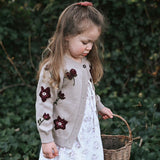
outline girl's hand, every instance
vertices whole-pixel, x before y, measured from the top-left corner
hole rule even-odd
[[[45,158],[47,158],[51,159],[56,157],[57,155],[58,157],[58,151],[55,143],[53,142],[49,143],[43,143],[42,146],[42,151]]]
[[[102,117],[104,120],[109,118],[113,118],[113,114],[111,110],[109,108],[105,107],[98,113],[102,116]]]

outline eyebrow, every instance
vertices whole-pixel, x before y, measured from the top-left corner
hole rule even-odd
[[[94,42],[98,39],[94,40],[93,40],[85,38],[80,41]]]

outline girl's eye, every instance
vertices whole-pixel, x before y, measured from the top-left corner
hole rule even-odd
[[[88,44],[88,42],[84,42],[82,41],[83,44],[86,45]]]

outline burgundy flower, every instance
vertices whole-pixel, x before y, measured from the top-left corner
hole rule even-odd
[[[68,72],[66,72],[66,75],[69,80],[73,80],[72,79],[74,80],[74,84],[73,85],[75,84],[75,79],[73,78],[77,76],[77,73],[75,69],[72,69]]]
[[[44,113],[43,117],[45,120],[49,120],[50,119],[50,115],[45,113]]]
[[[58,97],[53,104],[57,104],[57,103],[59,99],[64,100],[65,99],[65,95],[66,94],[62,93],[62,91],[59,91],[58,93]]]
[[[45,113],[43,114],[43,118],[41,118],[38,120],[38,124],[41,125],[41,123],[45,120],[49,120],[50,119],[50,115]]]
[[[74,77],[78,76],[77,75],[77,73],[75,69],[71,69],[70,72],[70,74]]]
[[[67,78],[71,80],[72,79],[77,76],[77,73],[75,69],[71,69],[70,71],[66,73],[66,76],[69,77]]]
[[[63,91],[59,91],[58,96],[60,99],[65,99],[65,97],[64,93],[61,92]]]
[[[50,92],[50,88],[48,86],[45,90],[43,86],[41,86],[41,90],[39,94],[39,95],[44,103],[47,99],[48,98],[52,97],[51,96]]]
[[[69,73],[71,72],[67,72],[66,75],[69,80],[70,80],[74,77]]]
[[[64,119],[63,119],[59,116],[58,115],[57,119],[54,120],[55,127],[56,131],[58,129],[63,129],[63,131],[66,127],[66,124],[69,122],[67,121]]]

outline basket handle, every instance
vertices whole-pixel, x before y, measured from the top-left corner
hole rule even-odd
[[[129,133],[129,140],[132,141],[132,134],[131,129],[129,125],[125,119],[120,116],[116,114],[113,114],[113,116],[118,118],[122,120],[127,126]]]

